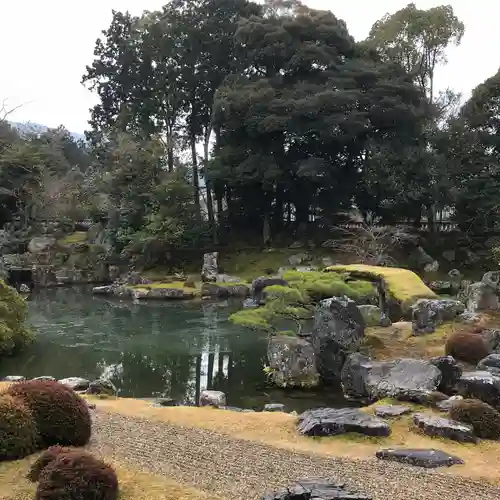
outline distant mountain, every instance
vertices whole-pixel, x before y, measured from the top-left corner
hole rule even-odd
[[[26,133],[42,133],[49,129],[47,126],[36,123],[28,122],[24,123],[16,122],[10,122],[11,126],[17,129],[21,134]],[[76,140],[84,140],[85,138],[84,134],[76,133],[70,131],[71,136]]]

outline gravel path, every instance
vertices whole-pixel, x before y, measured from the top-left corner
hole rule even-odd
[[[371,495],[374,500],[458,500],[468,498],[476,500],[499,500],[500,488],[472,481],[462,477],[442,474],[389,462],[324,457],[289,451],[249,441],[240,440],[206,430],[174,426],[97,410],[95,414],[95,430],[91,448],[94,452],[114,458],[145,471],[167,476],[179,482],[231,500],[247,500],[261,498],[263,494],[278,487],[292,484],[296,480],[315,477],[328,478],[344,483],[353,490]]]

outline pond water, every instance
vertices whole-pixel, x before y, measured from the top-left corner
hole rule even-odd
[[[19,375],[30,377],[49,375],[59,378],[78,376],[93,379],[102,376],[110,378],[118,388],[120,396],[142,398],[158,396],[171,397],[189,404],[197,401],[200,390],[206,388],[225,391],[229,405],[257,409],[269,402],[286,403],[287,409],[299,411],[316,406],[346,406],[336,391],[320,390],[316,393],[307,391],[282,391],[268,388],[263,370],[266,362],[267,339],[265,335],[233,325],[228,320],[228,316],[242,305],[237,303],[219,302],[159,302],[135,303],[92,296],[88,288],[58,288],[37,291],[29,299],[29,319],[37,334],[36,342],[16,357],[5,359],[0,363],[0,376]]]

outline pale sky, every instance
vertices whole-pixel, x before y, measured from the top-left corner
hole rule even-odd
[[[55,127],[61,124],[73,132],[83,132],[87,127],[89,109],[96,101],[96,97],[79,83],[86,65],[92,63],[94,43],[101,31],[109,26],[112,9],[139,14],[144,10],[155,10],[165,4],[165,0],[90,0],[78,3],[67,0],[0,0],[0,17],[2,24],[0,31],[0,102],[6,98],[10,107],[23,103],[28,103],[9,117],[15,121],[29,121]],[[449,64],[436,75],[439,89],[449,87],[467,96],[474,87],[496,72],[500,65],[500,30],[498,26],[500,15],[500,3],[495,0],[416,0],[417,8],[427,8],[444,4],[452,4],[456,15],[465,23],[465,35],[460,46],[448,51]],[[405,6],[410,0],[305,0],[310,7],[330,10],[338,17],[346,21],[349,31],[356,40],[365,38],[374,22],[388,12],[393,12]]]

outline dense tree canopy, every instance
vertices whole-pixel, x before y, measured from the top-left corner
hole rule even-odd
[[[17,213],[26,219],[44,216],[106,218],[113,222],[114,243],[118,251],[134,249],[160,255],[169,248],[246,239],[268,243],[284,238],[310,237],[311,232],[328,231],[356,208],[365,219],[421,225],[425,220],[435,232],[440,215],[447,212],[466,234],[484,235],[497,229],[500,179],[500,72],[478,86],[460,108],[460,97],[450,89],[437,93],[434,75],[446,61],[446,48],[461,41],[465,27],[448,5],[422,10],[412,4],[375,22],[366,40],[354,41],[345,22],[331,12],[310,9],[296,0],[269,0],[261,5],[248,0],[173,0],[160,10],[133,17],[127,12],[113,12],[113,20],[96,43],[93,58],[82,79],[100,98],[92,110],[87,142],[77,144],[63,128],[40,134],[21,134],[0,118],[0,165],[2,216],[5,220]]]

